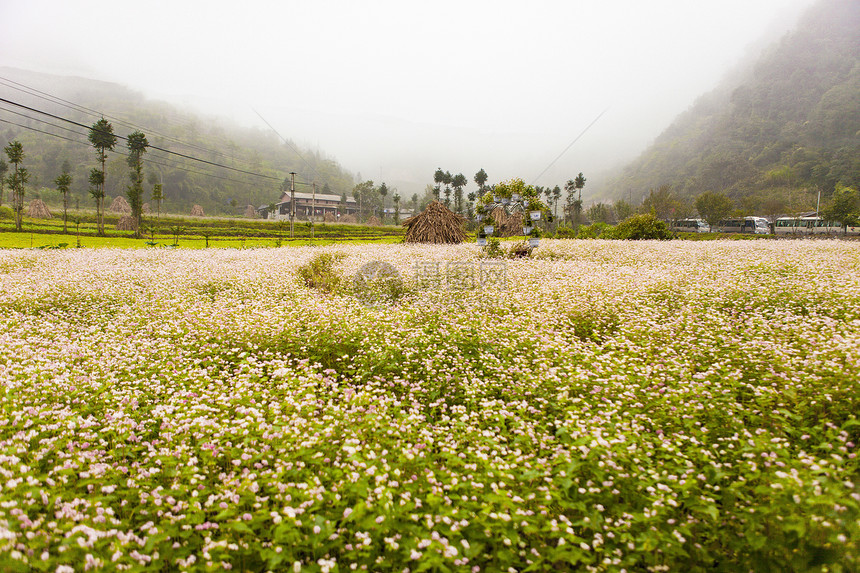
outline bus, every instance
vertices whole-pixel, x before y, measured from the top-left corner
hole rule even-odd
[[[710,232],[710,227],[706,222],[700,219],[683,219],[679,220],[675,220],[671,222],[671,230],[681,232],[703,233]]]
[[[814,216],[802,216],[800,217],[781,217],[776,220],[775,225],[776,234],[780,236],[811,235],[856,235],[860,234],[860,227],[854,226],[849,226],[845,228],[839,223],[834,221],[830,221]]]
[[[718,225],[719,229],[723,232],[730,233],[741,233],[764,234],[770,234],[769,224],[766,218],[762,217],[748,216],[741,218],[736,218],[721,220]]]

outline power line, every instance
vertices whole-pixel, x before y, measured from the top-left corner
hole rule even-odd
[[[568,145],[538,176],[533,179],[532,184],[536,182],[580,139],[610,108],[606,108],[575,138]]]
[[[317,176],[321,181],[322,177],[317,171],[292,144],[277,131],[256,109],[252,108],[256,115],[286,144],[296,153],[299,157]]]
[[[76,143],[82,143],[82,142],[70,138],[55,134],[35,128],[14,122],[0,118],[0,122],[2,122],[22,128],[26,129],[47,135],[59,138],[68,141]]]
[[[151,135],[156,135],[165,139],[193,149],[218,155],[225,158],[233,159],[233,157],[225,153],[182,141],[176,138],[151,129],[141,127],[125,120],[108,115],[102,114],[97,111],[20,83],[10,79],[0,76],[0,84],[24,93],[79,112],[88,115],[95,117],[103,117],[111,119],[119,124],[132,129],[144,130]]]
[[[159,146],[149,145],[148,148],[202,163],[240,173],[264,179],[273,180],[280,182],[282,181],[279,177],[269,176],[221,164],[163,148]],[[4,98],[0,98],[0,102],[6,103],[26,110],[44,115],[88,130],[93,128],[72,120],[15,102]],[[113,134],[118,138],[127,141],[129,138],[119,135]]]
[[[146,164],[170,168],[194,174],[240,184],[247,184],[247,181],[243,181],[200,171],[193,170],[175,163],[174,164],[159,162],[151,157],[146,160]],[[1,122],[39,133],[65,140],[74,143],[89,146],[89,142],[78,140],[52,133],[29,126],[0,118]],[[86,134],[82,134],[73,130],[52,124],[48,122],[9,110],[4,108],[0,108],[8,112],[17,114],[34,121],[40,121],[58,129],[62,129],[86,138]],[[111,153],[120,153],[111,149]],[[306,183],[302,183],[302,185],[311,185]]]

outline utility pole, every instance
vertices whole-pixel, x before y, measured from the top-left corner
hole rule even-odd
[[[291,190],[290,213],[290,238],[294,238],[294,223],[296,211],[295,206],[295,172],[290,172],[291,181],[291,185],[290,192]]]
[[[312,239],[314,238],[315,208],[315,203],[316,183],[314,180],[312,187],[313,190],[312,195],[312,200],[311,223],[311,229]]]

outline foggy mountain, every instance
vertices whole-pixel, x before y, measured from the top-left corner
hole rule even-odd
[[[630,164],[602,189],[602,196],[638,204],[649,191],[668,184],[678,197],[688,199],[705,191],[721,191],[754,209],[757,202],[780,193],[822,193],[823,202],[837,183],[852,186],[860,185],[860,3],[855,0],[822,0],[805,14],[796,29],[768,48],[753,62],[745,64],[713,91],[701,97],[688,111],[684,113],[635,161]]]
[[[77,77],[56,76],[0,66],[0,97],[32,109],[0,102],[0,145],[16,139],[23,144],[25,155],[24,164],[31,174],[28,195],[31,199],[42,188],[52,189],[65,161],[71,166],[73,204],[76,199],[82,207],[91,205],[87,182],[90,169],[96,166],[95,150],[87,141],[87,128],[64,121],[69,120],[89,127],[103,115],[112,123],[116,135],[126,136],[137,128],[146,135],[150,145],[166,149],[173,154],[151,149],[144,155],[146,202],[155,182],[162,182],[165,196],[163,207],[167,211],[187,213],[192,205],[199,204],[211,215],[241,214],[247,205],[266,205],[278,198],[282,184],[290,171],[296,171],[297,191],[306,191],[315,180],[319,191],[326,189],[339,195],[352,190],[354,178],[335,161],[318,152],[299,148],[292,141],[285,143],[271,130],[241,127],[224,120],[184,111],[170,104],[145,98],[142,94],[116,84]],[[123,195],[129,182],[125,140],[119,139],[113,153],[108,154],[106,193],[109,197]],[[50,113],[54,118],[33,110]]]

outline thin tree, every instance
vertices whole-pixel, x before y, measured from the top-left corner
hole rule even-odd
[[[578,226],[583,204],[582,201],[581,194],[585,184],[586,180],[581,171],[574,180],[574,186],[578,193],[577,199],[574,203],[574,210],[576,214],[576,225]]]
[[[163,184],[159,183],[153,184],[152,199],[156,202],[157,210],[157,218],[160,219],[160,206],[164,198],[163,189]]]
[[[67,161],[63,165],[63,172],[54,180],[58,190],[63,196],[63,234],[67,233],[67,214],[70,188],[72,181],[72,177],[69,172],[69,165]]]
[[[0,157],[0,207],[3,203],[3,196],[5,192],[5,175],[8,169],[7,163]]]
[[[95,201],[97,213],[97,231],[103,235],[101,210],[104,196],[104,184],[105,180],[104,171],[100,170],[97,168],[92,168],[87,179],[90,185],[89,192]]]
[[[463,209],[463,187],[467,186],[468,180],[462,173],[452,176],[451,183],[454,189],[455,212],[462,215]]]
[[[115,146],[117,141],[117,137],[113,132],[113,128],[110,122],[101,117],[90,129],[88,136],[89,141],[97,149],[97,158],[101,165],[101,178],[93,177],[92,172],[90,178],[90,183],[100,179],[100,183],[95,191],[92,188],[90,191],[96,201],[97,211],[97,218],[98,234],[104,235],[103,207],[105,194],[105,174],[106,152],[112,151]]]
[[[148,144],[146,136],[140,131],[135,131],[128,136],[127,145],[129,152],[127,159],[127,163],[132,170],[130,174],[131,185],[127,187],[126,194],[128,198],[135,224],[135,237],[140,238],[141,233],[143,198],[144,191],[143,184],[144,179],[143,172],[143,155],[146,151]]]
[[[568,223],[573,220],[578,227],[579,221],[579,215],[582,206],[581,201],[576,201],[576,181],[572,179],[566,182],[564,188],[567,193],[566,201],[565,216]]]
[[[438,201],[440,197],[441,186],[445,179],[445,172],[441,170],[442,169],[438,167],[434,174],[434,181],[436,185],[433,190],[434,197]]]
[[[383,225],[385,218],[385,198],[388,193],[388,186],[383,181],[378,189],[378,191],[382,199],[381,210],[381,218]]]
[[[25,156],[22,144],[16,140],[9,143],[4,150],[9,160],[14,166],[13,173],[7,177],[7,182],[11,188],[13,200],[13,210],[15,214],[16,231],[22,231],[22,222],[23,200],[25,189],[25,185],[29,178],[29,174],[26,169],[20,166]]]
[[[586,182],[586,179],[581,171],[574,180],[576,188],[578,192],[578,199],[581,203],[581,194]]]
[[[450,172],[446,171],[443,178],[442,182],[445,186],[445,192],[444,190],[445,198],[445,206],[450,208],[451,202],[451,191],[450,186],[453,180],[453,177]]]
[[[560,186],[556,185],[552,190],[554,210],[554,218],[558,219],[557,218],[557,212],[558,202],[562,194],[562,190]]]
[[[395,207],[394,216],[394,221],[395,225],[399,225],[399,221],[400,205],[401,198],[399,194],[395,191],[393,195],[394,209]]]
[[[483,194],[485,187],[486,182],[488,179],[488,175],[485,170],[482,168],[475,174],[474,179],[475,183],[479,186],[479,194]]]
[[[474,203],[477,198],[477,192],[470,192],[467,196],[468,201],[467,204],[467,214],[469,219],[472,219],[474,215]]]

